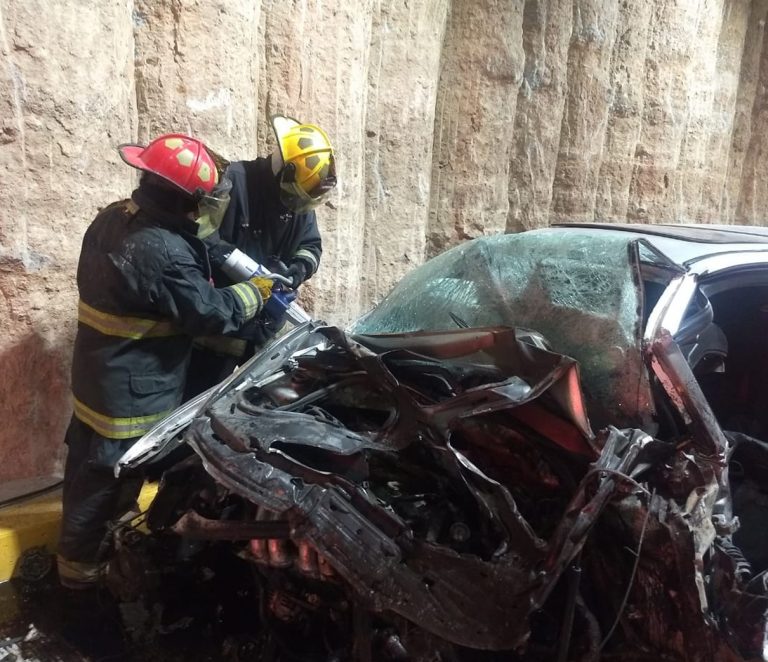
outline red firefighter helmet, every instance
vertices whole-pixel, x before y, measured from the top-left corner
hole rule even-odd
[[[218,181],[218,171],[212,158],[201,141],[182,134],[166,134],[154,139],[146,146],[131,144],[119,145],[118,150],[123,160],[131,166],[156,175],[164,179],[190,195],[202,195],[211,194]]]

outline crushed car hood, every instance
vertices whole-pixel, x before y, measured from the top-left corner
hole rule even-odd
[[[735,520],[713,517],[722,494],[723,460],[704,437],[674,444],[654,439],[641,430],[607,427],[595,433],[590,426],[575,360],[549,350],[536,333],[500,327],[379,335],[354,335],[309,323],[275,342],[215,391],[191,414],[189,408],[164,425],[174,434],[159,444],[162,433],[122,465],[131,469],[164,452],[188,420],[192,421],[184,436],[215,483],[254,506],[256,518],[246,521],[204,520],[192,510],[170,525],[149,514],[150,529],[196,535],[209,526],[209,539],[249,540],[277,535],[311,547],[368,610],[402,617],[446,641],[473,649],[518,650],[531,637],[534,617],[553,601],[581,614],[584,660],[596,660],[621,619],[623,639],[639,650],[664,650],[686,660],[736,660],[761,655],[766,623],[765,574],[753,574],[730,539]],[[581,567],[591,577],[586,599],[573,581]]]
[[[217,481],[250,501],[290,518],[293,535],[308,541],[374,609],[395,611],[445,638],[467,646],[493,649],[513,647],[525,636],[525,617],[547,594],[560,572],[541,572],[563,565],[558,556],[550,557],[545,534],[565,536],[564,532],[537,531],[524,511],[537,509],[532,498],[546,499],[568,529],[569,476],[560,476],[540,461],[540,455],[566,453],[583,470],[600,455],[602,444],[588,426],[575,361],[520,340],[513,329],[497,328],[353,338],[330,326],[314,332],[322,341],[313,352],[297,356],[278,378],[222,395],[207,404],[206,415],[193,424],[188,440]],[[530,490],[526,504],[515,494],[523,484]],[[446,513],[446,496],[453,505]]]
[[[530,616],[547,600],[574,559],[578,557],[596,523],[610,503],[623,499],[631,544],[640,544],[649,518],[654,535],[684,557],[701,537],[669,503],[644,489],[635,480],[670,449],[640,431],[608,428],[596,436],[589,426],[574,360],[539,347],[534,339],[507,327],[378,336],[350,336],[335,327],[311,329],[303,348],[275,372],[215,396],[192,425],[186,438],[216,482],[289,523],[292,539],[309,542],[370,610],[398,614],[450,642],[477,649],[504,650],[521,646],[530,634]],[[722,645],[707,627],[700,603],[702,578],[696,571],[691,553],[690,569],[665,579],[688,585],[679,599],[697,602],[692,618],[701,627],[683,631],[681,646],[700,648],[706,657]],[[671,542],[686,536],[689,543],[682,552]],[[710,475],[704,482],[716,492],[717,480]],[[705,520],[707,501],[698,509]]]

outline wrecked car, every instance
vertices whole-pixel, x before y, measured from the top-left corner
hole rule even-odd
[[[434,258],[405,277],[380,304],[345,330],[311,322],[287,332],[221,384],[172,414],[122,458],[117,472],[155,469],[163,473],[158,494],[145,518],[150,534],[117,535],[111,572],[117,592],[143,594],[158,588],[158,547],[189,563],[215,548],[246,567],[253,657],[260,660],[768,660],[766,630],[768,550],[763,523],[768,513],[768,344],[768,231],[754,228],[582,224],[475,239]]]

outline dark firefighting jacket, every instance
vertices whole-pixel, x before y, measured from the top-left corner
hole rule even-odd
[[[196,224],[182,216],[171,214],[158,207],[138,188],[130,199],[112,204],[99,214],[85,233],[77,274],[79,294],[78,327],[73,357],[72,380],[75,416],[102,436],[115,439],[139,437],[180,404],[193,336],[237,332],[255,316],[263,304],[255,286],[247,282],[219,289],[213,288],[205,245],[195,236]]]
[[[235,245],[253,259],[269,268],[279,260],[287,265],[295,259],[301,259],[307,267],[307,275],[311,276],[318,268],[322,252],[322,244],[314,210],[304,214],[298,214],[285,208],[279,200],[279,189],[272,171],[270,158],[258,158],[251,161],[241,161],[230,164],[226,173],[233,183],[230,203],[223,219],[220,231],[221,238]]]

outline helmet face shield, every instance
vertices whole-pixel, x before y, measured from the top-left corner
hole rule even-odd
[[[280,200],[284,206],[297,213],[305,213],[318,207],[326,201],[335,187],[337,182],[334,156],[330,154],[327,167],[320,178],[308,191],[297,179],[297,169],[295,163],[288,163],[280,173]]]
[[[212,234],[220,228],[222,221],[230,202],[230,194],[232,187],[232,181],[226,177],[222,177],[211,193],[202,197],[198,204],[198,217],[196,221],[199,227],[197,236],[204,239]]]

